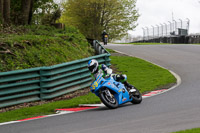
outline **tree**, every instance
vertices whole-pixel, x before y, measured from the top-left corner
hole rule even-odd
[[[46,10],[44,9],[49,8],[47,3],[54,3],[54,1],[52,0],[11,0],[11,20],[12,24],[19,25],[25,25],[29,24],[29,25],[33,22],[31,21],[36,22],[32,19],[37,19],[34,17],[39,15],[36,14],[40,14],[39,18],[40,17],[43,17],[43,10]]]
[[[134,0],[81,0],[68,0],[64,5],[64,11],[62,16],[61,17],[60,21],[66,24],[75,26],[76,27],[85,35],[90,38],[100,39],[101,37],[100,35],[103,30],[105,30],[109,33],[110,37],[110,38],[114,38],[116,39],[126,35],[126,34],[128,30],[132,30],[137,26],[136,22],[139,16],[135,6],[136,1]]]
[[[44,25],[51,25],[56,23],[56,20],[60,18],[61,14],[61,10],[59,9],[54,9],[56,10],[51,13],[45,14],[41,20],[41,23]]]
[[[4,0],[0,0],[0,23],[3,23],[3,4]]]
[[[51,14],[52,18],[51,21],[55,21],[55,18],[58,17],[60,9],[59,11],[58,8],[58,4],[56,4],[55,5],[54,0],[0,0],[0,23],[4,23],[2,24],[6,25],[11,23],[15,25],[25,25],[29,24],[29,26],[32,22],[35,23],[36,22],[32,20],[34,19],[40,20],[40,24],[41,23],[42,17],[47,14]],[[53,13],[53,14],[50,13],[54,12]],[[56,11],[58,12],[55,12]],[[37,17],[34,17],[35,16]]]
[[[3,10],[4,14],[3,12],[4,21],[7,25],[8,24],[10,23],[10,0],[4,0],[4,6]]]
[[[33,1],[34,0],[21,0],[22,4],[21,2],[22,7],[21,5],[22,9],[21,7],[21,13],[22,17],[21,24],[24,24],[22,25],[27,24],[28,24],[29,20],[30,12],[32,12],[31,9],[32,11],[31,4]]]
[[[0,0],[0,18],[2,23],[6,25],[9,24],[10,24],[10,0]]]
[[[56,20],[60,18],[61,14],[61,11],[59,6],[57,6],[59,5],[53,2],[55,1],[50,1],[46,3],[39,7],[35,12],[36,23],[38,23],[46,25],[50,25],[56,22]]]

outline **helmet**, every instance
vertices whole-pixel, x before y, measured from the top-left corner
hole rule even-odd
[[[98,61],[94,59],[92,59],[88,61],[88,68],[91,72],[92,73],[96,72],[98,68]]]

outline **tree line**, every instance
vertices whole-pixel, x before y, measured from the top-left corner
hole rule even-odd
[[[0,0],[0,22],[5,25],[8,25],[12,24],[17,25],[29,25],[35,22],[38,18],[38,17],[45,16],[45,12],[46,13],[54,8],[58,8],[58,6],[52,1],[54,0]],[[34,18],[34,22],[33,21]]]
[[[120,38],[126,35],[128,30],[134,30],[137,25],[137,20],[139,16],[138,12],[136,8],[136,0],[67,0],[64,4],[63,9],[64,7],[64,12],[63,12],[60,20],[61,22],[66,24],[67,25],[72,25],[78,28],[83,34],[89,38],[101,39],[101,34],[103,30],[106,30],[109,34],[110,39],[115,39]]]
[[[67,0],[63,2],[61,8],[52,0],[0,0],[0,24],[7,25],[19,25],[42,24],[49,24],[57,22],[63,23],[66,25],[73,26],[80,30],[80,32],[89,38],[97,39],[101,40],[101,34],[103,30],[107,31],[110,39],[118,39],[126,35],[128,30],[133,30],[136,28],[139,15],[136,6],[136,0]]]

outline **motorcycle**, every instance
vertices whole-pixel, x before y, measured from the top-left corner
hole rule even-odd
[[[108,35],[104,35],[103,41],[104,45],[107,45],[108,41]]]
[[[125,103],[130,102],[134,104],[140,104],[142,101],[142,96],[138,89],[137,88],[133,88],[136,90],[133,92],[128,92],[125,86],[120,82],[115,81],[112,76],[113,75],[109,75],[108,77],[103,78],[102,75],[104,74],[97,74],[96,78],[95,76],[95,81],[92,83],[90,88],[91,92],[98,96],[104,105],[111,109],[117,108],[120,105]]]

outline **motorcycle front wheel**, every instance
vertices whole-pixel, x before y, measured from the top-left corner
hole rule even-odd
[[[115,97],[110,91],[109,89],[105,88],[103,89],[101,89],[100,92],[99,96],[101,101],[102,101],[104,105],[111,109],[114,109],[118,107],[118,102]]]
[[[104,38],[104,45],[107,45],[108,39],[109,38]]]
[[[131,103],[136,104],[140,104],[142,101],[142,96],[138,89],[136,88],[134,88],[136,91],[132,93],[131,94],[132,99],[133,99],[131,102]]]

